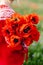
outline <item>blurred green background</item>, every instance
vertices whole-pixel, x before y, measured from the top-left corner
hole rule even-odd
[[[30,44],[28,55],[29,55],[28,61],[23,63],[25,64],[23,65],[43,65],[43,0],[15,0],[11,5],[13,9],[17,12],[22,14],[23,16],[24,14],[37,13],[39,15],[40,21],[38,25],[37,24],[38,29],[40,32],[40,38],[38,42],[34,42],[31,46]]]

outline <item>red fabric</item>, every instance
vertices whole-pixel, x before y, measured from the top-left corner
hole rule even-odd
[[[0,65],[22,65],[24,61],[24,56],[25,56],[23,52],[22,51],[18,51],[10,50],[10,49],[5,46],[7,45],[2,45],[0,48]]]

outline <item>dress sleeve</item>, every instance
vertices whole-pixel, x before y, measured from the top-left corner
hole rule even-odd
[[[15,11],[11,8],[8,6],[4,5],[0,5],[0,20],[5,20],[6,18],[10,18],[11,16]]]

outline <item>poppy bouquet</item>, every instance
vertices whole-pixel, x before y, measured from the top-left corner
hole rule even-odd
[[[21,57],[19,57],[19,60],[21,57],[24,57],[24,58],[22,58],[22,60],[21,60],[21,64],[20,64],[20,61],[19,61],[19,64],[17,64],[17,65],[22,65],[23,61],[24,61],[24,59],[26,57],[27,60],[27,53],[29,52],[27,50],[28,50],[28,46],[30,46],[30,44],[32,44],[33,41],[38,41],[39,40],[39,36],[40,36],[39,32],[36,26],[39,23],[39,17],[37,16],[37,14],[29,14],[29,15],[20,15],[21,14],[15,13],[12,15],[11,18],[8,18],[5,20],[5,24],[4,27],[2,27],[2,33],[4,38],[5,38],[5,42],[6,42],[8,48],[14,50],[14,53],[16,51],[16,52],[21,52],[22,55]],[[18,56],[21,56],[18,54],[17,58],[18,58]],[[16,59],[17,61],[14,62],[18,62],[18,60]],[[10,63],[9,65],[11,65]],[[16,53],[15,56],[16,56]],[[22,53],[24,53],[22,54]],[[24,56],[23,55],[24,54]],[[24,57],[24,56],[26,56]],[[15,65],[16,65],[16,64]]]
[[[9,47],[11,47],[17,50],[18,50],[22,47],[24,46],[22,45],[26,46],[24,45],[29,46],[31,44],[32,44],[33,41],[38,41],[39,40],[39,36],[40,36],[39,32],[36,26],[37,23],[38,25],[39,20],[38,16],[36,14],[32,14],[24,16],[20,15],[21,14],[14,13],[11,17],[11,18],[6,19],[6,24],[3,28],[2,30],[3,34],[3,36],[4,36],[7,43]],[[21,47],[20,48],[16,48],[20,45]]]

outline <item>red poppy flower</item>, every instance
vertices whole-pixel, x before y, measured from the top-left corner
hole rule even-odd
[[[36,27],[37,26],[33,26],[31,33],[33,33],[31,35],[33,40],[38,41],[40,36],[39,32]]]
[[[23,18],[25,17],[17,14],[13,14],[12,17],[13,18],[7,19],[6,18],[6,22],[9,26],[10,25],[14,24],[16,26],[14,27],[21,26],[23,24],[27,23],[25,18]]]
[[[19,25],[20,23],[20,25],[27,24],[26,20],[24,16],[21,16],[20,21]]]
[[[2,28],[2,30],[3,36],[7,37],[11,36],[12,32],[11,26],[7,26],[6,24],[6,26]]]
[[[12,14],[14,15],[10,18],[6,19],[6,24],[8,24],[8,25],[13,23],[14,24],[21,22],[20,21],[19,16],[18,18],[18,14],[14,14],[16,15]]]
[[[37,14],[32,14],[28,15],[27,19],[28,17],[28,22],[32,22],[34,24],[38,24],[39,20],[39,16],[38,18]]]
[[[15,47],[14,48],[20,44],[21,37],[20,39],[20,37],[16,35],[12,35],[9,39],[9,43],[11,47]]]
[[[19,14],[16,13],[12,15],[11,19],[15,21],[16,24],[18,21],[21,26],[23,23],[26,23],[26,19],[24,18],[25,17]]]
[[[17,33],[18,35],[19,33],[19,36],[23,37],[27,37],[32,33],[30,33],[32,26],[31,24],[24,24],[18,28]]]
[[[31,36],[31,34],[26,40],[25,38],[25,42],[27,46],[30,46],[32,44],[33,40]]]

